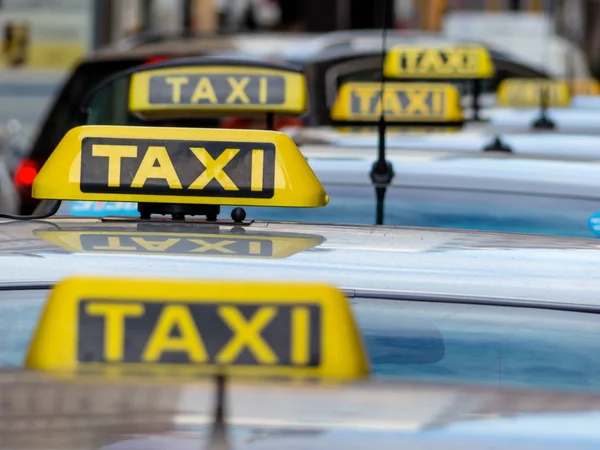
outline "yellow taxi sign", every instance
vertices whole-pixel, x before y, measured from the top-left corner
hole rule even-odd
[[[41,169],[33,184],[33,198],[44,199],[103,201],[252,206],[318,207],[326,205],[328,200],[323,187],[291,138],[285,134],[271,131],[136,127],[94,126],[81,126],[69,131]]]
[[[237,234],[232,231],[227,233],[219,229],[213,232],[197,233],[172,233],[158,232],[112,231],[33,231],[36,236],[68,251],[76,253],[104,253],[178,255],[184,256],[273,259],[281,259],[317,246],[324,242],[325,238],[321,236],[296,233],[251,233]]]
[[[600,81],[590,78],[586,79],[569,79],[565,80],[568,84],[572,96],[596,96],[600,95]]]
[[[381,99],[381,83],[371,82],[350,82],[342,85],[331,111],[331,119],[338,122],[373,122],[378,120],[383,107],[384,115],[389,122],[430,123],[459,123],[463,121],[463,113],[460,101],[460,94],[455,86],[448,84],[402,83],[384,82],[383,103]]]
[[[567,82],[563,80],[540,79],[530,78],[509,78],[501,82],[498,88],[497,96],[499,105],[517,107],[540,107],[543,93],[547,93],[547,101],[546,105],[549,107],[569,107],[571,100],[570,90]]]
[[[484,46],[457,46],[423,47],[399,45],[393,47],[388,51],[384,65],[384,75],[389,78],[428,79],[486,79],[494,76],[495,70],[491,56]]]
[[[196,370],[200,373],[223,373],[228,375],[279,376],[351,379],[365,377],[369,371],[365,351],[348,303],[344,295],[337,289],[321,284],[154,280],[94,277],[62,280],[53,290],[43,312],[27,354],[25,366],[30,369],[61,373],[93,373],[110,367],[111,374],[121,370],[122,374],[152,372],[153,368],[170,367],[175,377],[179,368]]]
[[[149,68],[132,74],[130,82],[129,101],[130,112],[148,119],[181,117],[237,113],[278,113],[290,115],[301,115],[307,111],[307,92],[305,76],[298,70],[279,68],[275,65],[260,67],[233,65],[210,65],[210,59],[205,59],[198,62],[154,69]]]

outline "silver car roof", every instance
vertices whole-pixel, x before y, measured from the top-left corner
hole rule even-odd
[[[389,151],[400,150],[432,150],[469,156],[482,153],[498,136],[513,152],[504,156],[519,156],[535,158],[593,161],[600,160],[600,135],[593,135],[570,133],[495,132],[486,130],[484,126],[471,128],[467,126],[464,130],[453,132],[420,132],[416,128],[414,132],[395,132],[392,127],[386,137],[386,147]],[[350,149],[359,149],[367,151],[377,148],[378,138],[377,133],[367,131],[358,133],[344,132],[328,127],[288,130],[303,152],[317,144],[321,146],[329,145],[343,154]]]
[[[600,277],[597,269],[600,265],[600,243],[592,239],[562,238],[502,233],[391,227],[324,225],[258,221],[245,228],[246,235],[255,234],[267,239],[277,237],[293,241],[300,236],[313,237],[309,246],[278,258],[257,258],[189,251],[177,255],[135,248],[128,252],[108,250],[100,244],[84,247],[79,241],[81,232],[98,237],[121,236],[125,233],[143,233],[153,226],[153,233],[175,233],[174,239],[187,239],[186,234],[209,235],[220,240],[236,241],[239,229],[228,225],[188,224],[184,227],[159,221],[141,222],[125,218],[113,220],[58,218],[43,222],[0,222],[0,286],[33,285],[49,286],[68,276],[79,274],[120,275],[150,277],[309,281],[327,282],[345,290],[350,296],[425,298],[443,301],[458,298],[480,301],[515,301],[557,307],[600,308]]]
[[[595,427],[599,418],[600,400],[597,395],[478,387],[409,383],[367,382],[338,385],[268,383],[253,381],[226,383],[226,404],[223,427],[231,449],[269,449],[292,450],[308,448],[319,450],[340,449],[356,450],[368,448],[421,450],[440,449],[556,450],[597,448],[600,440]],[[207,446],[214,417],[214,382],[200,379],[192,383],[182,383],[146,380],[142,383],[120,382],[116,380],[87,380],[81,383],[15,370],[0,373],[3,388],[3,416],[0,433],[6,448],[17,449],[42,448],[128,450],[144,448],[148,450],[216,448]]]

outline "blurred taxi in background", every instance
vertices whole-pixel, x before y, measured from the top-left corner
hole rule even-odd
[[[307,67],[310,87],[310,123],[315,126],[323,122],[321,105],[325,98],[329,103],[334,98],[340,83],[327,81],[327,89],[323,86],[324,80],[331,80],[332,74],[342,82],[348,70],[353,80],[370,79],[381,71],[381,34],[377,31],[360,31],[327,33],[321,35],[274,33],[265,34],[255,33],[204,36],[145,34],[127,40],[114,47],[98,51],[86,57],[75,69],[60,91],[30,148],[20,153],[20,164],[12,169],[20,195],[22,213],[30,213],[37,203],[30,198],[31,178],[23,175],[38,171],[63,134],[71,127],[80,124],[80,102],[89,91],[115,73],[140,65],[178,57],[209,55],[236,56],[278,59]],[[490,90],[495,91],[497,83],[507,77],[545,77],[545,74],[515,61],[509,55],[490,51],[498,76]],[[409,31],[390,31],[387,38],[390,45],[405,42],[438,45],[464,42],[445,38],[433,33]]]
[[[362,224],[382,223],[396,225],[456,228],[588,237],[597,237],[600,205],[600,165],[580,162],[546,161],[522,157],[499,151],[465,153],[447,151],[385,150],[395,173],[383,202],[378,202],[375,188],[369,174],[377,157],[374,143],[370,149],[358,149],[337,145],[302,145],[302,153],[329,193],[329,206],[323,209],[265,208],[250,205],[248,212],[251,216],[277,220],[297,220]],[[87,125],[200,126],[218,123],[219,117],[250,116],[261,126],[282,114],[299,117],[306,112],[306,85],[299,69],[289,65],[219,57],[199,57],[168,60],[122,72],[93,92],[85,102]],[[457,89],[449,84],[389,83],[386,88],[386,100],[407,108],[387,110],[388,126],[455,126],[464,120]],[[58,214],[79,216],[138,215],[135,205],[109,201],[97,202],[83,201],[63,202]],[[369,123],[377,119],[377,111],[356,113],[352,101],[355,91],[351,82],[342,93],[333,113],[340,123]],[[358,83],[358,89],[378,92],[379,83]]]

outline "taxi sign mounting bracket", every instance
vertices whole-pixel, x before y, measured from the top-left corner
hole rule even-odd
[[[140,202],[138,205],[138,211],[142,220],[146,220],[150,219],[152,214],[171,215],[174,220],[184,220],[186,215],[205,215],[208,221],[215,222],[220,211],[220,205],[200,205],[180,204],[158,203],[144,203]]]
[[[224,374],[220,374],[215,377],[216,388],[215,395],[215,407],[214,418],[207,446],[207,450],[227,450],[231,448],[227,440],[227,425],[225,419],[226,380]]]
[[[551,130],[556,128],[555,123],[548,117],[547,112],[549,101],[549,87],[541,88],[540,97],[540,115],[532,124],[532,129],[537,130]]]

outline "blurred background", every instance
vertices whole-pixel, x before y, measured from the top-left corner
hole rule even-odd
[[[553,76],[562,77],[586,77],[600,74],[600,0],[392,0],[389,11],[384,15],[384,0],[0,0],[0,24],[3,34],[0,74],[0,131],[5,147],[13,150],[5,153],[9,167],[14,167],[36,133],[54,99],[82,57],[107,46],[126,50],[142,43],[164,40],[167,35],[177,44],[179,38],[220,34],[227,36],[243,33],[309,35],[342,30],[380,29],[384,22],[390,28],[417,34],[430,33],[453,37],[464,37],[487,44]],[[268,38],[247,43],[247,51],[269,54],[269,46],[286,46],[289,52],[311,51],[294,41]],[[370,33],[363,40],[354,40],[355,47],[380,45]]]

